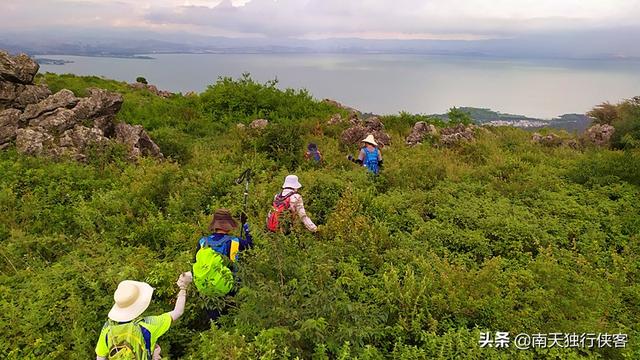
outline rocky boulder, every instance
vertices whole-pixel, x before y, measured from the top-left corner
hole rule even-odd
[[[17,83],[13,83],[5,81],[0,81],[0,111],[9,108],[23,109],[30,104],[36,103],[47,98],[51,93],[49,89],[44,85],[26,85]]]
[[[253,121],[249,124],[250,129],[258,130],[263,129],[267,127],[269,123],[269,121],[265,119],[257,119]]]
[[[335,114],[331,116],[331,118],[327,121],[327,125],[336,125],[341,123],[344,121],[341,115],[342,114]]]
[[[46,113],[52,112],[58,109],[72,109],[79,101],[71,91],[66,89],[64,89],[35,104],[27,105],[20,119],[27,124],[30,120],[38,117]]]
[[[406,143],[411,146],[419,144],[428,136],[437,135],[437,130],[435,126],[431,124],[427,124],[427,123],[423,121],[419,121],[414,125],[410,134],[406,139]]]
[[[155,144],[141,125],[131,125],[123,123],[120,123],[115,126],[115,138],[117,141],[126,145],[128,149],[130,159],[135,159],[141,156],[148,156],[160,158],[164,158],[159,147]]]
[[[474,125],[470,125],[466,126],[462,124],[457,125],[452,127],[444,128],[440,131],[440,143],[443,145],[448,146],[456,144],[460,142],[469,142],[475,140],[475,131],[476,127]]]
[[[134,83],[128,85],[134,89],[142,90],[146,90],[152,93],[157,96],[161,97],[166,98],[173,96],[174,94],[168,91],[160,90],[154,85],[146,84],[138,82]]]
[[[10,56],[7,52],[0,51],[0,80],[21,84],[31,84],[39,69],[38,63],[25,54],[21,54],[14,57]]]
[[[599,125],[601,124],[596,124],[588,129],[585,133],[583,138],[585,142],[598,146],[609,146],[611,142],[611,139],[616,129],[612,126],[607,124]]]
[[[13,57],[0,50],[0,150],[9,147],[14,140],[19,152],[31,155],[41,155],[54,157],[69,156],[81,161],[86,159],[87,152],[91,144],[108,144],[114,142],[120,142],[126,144],[131,159],[143,156],[163,157],[158,146],[154,143],[142,127],[120,124],[116,127],[114,123],[115,118],[123,103],[123,97],[119,94],[96,88],[88,89],[89,97],[77,98],[71,91],[64,89],[52,95],[46,85],[36,85],[32,83],[38,68],[37,64],[25,55]]]
[[[45,129],[39,128],[26,128],[16,130],[16,148],[21,153],[34,156],[47,155],[46,150],[52,148],[54,137],[46,133]]]
[[[561,137],[555,134],[551,133],[546,135],[542,135],[538,133],[534,133],[532,136],[532,142],[538,144],[545,146],[559,146],[563,144],[563,141]]]
[[[391,143],[391,137],[384,130],[384,125],[378,117],[373,116],[365,120],[359,120],[351,121],[352,126],[341,133],[341,141],[345,144],[352,145],[361,143],[364,138],[370,134],[373,135],[377,143],[382,147]]]
[[[16,136],[16,132],[19,127],[20,115],[20,111],[16,109],[8,109],[0,112],[0,147],[4,148],[4,145],[9,142],[14,140]]]

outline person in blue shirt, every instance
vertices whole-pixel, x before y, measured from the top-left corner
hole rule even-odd
[[[358,158],[356,159],[349,155],[348,159],[367,168],[372,174],[378,175],[383,163],[382,155],[374,136],[370,134],[362,141],[364,145],[361,149]]]

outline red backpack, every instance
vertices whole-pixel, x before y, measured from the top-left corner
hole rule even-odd
[[[275,198],[272,205],[273,207],[269,213],[267,219],[267,229],[272,232],[277,232],[280,227],[280,216],[282,213],[290,208],[290,197],[297,192],[291,192],[288,194],[283,196],[282,193],[278,194]]]

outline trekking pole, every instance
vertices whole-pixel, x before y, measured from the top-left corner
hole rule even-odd
[[[244,203],[243,206],[243,210],[246,215],[247,211],[248,202],[249,182],[252,174],[252,170],[248,167],[234,182],[238,185],[242,184],[243,180],[245,183],[244,197],[243,199]],[[244,224],[242,224],[241,231],[241,237],[244,237]]]

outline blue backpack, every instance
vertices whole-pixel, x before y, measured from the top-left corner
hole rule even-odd
[[[379,172],[378,149],[376,147],[373,151],[369,151],[365,146],[363,150],[365,154],[363,165],[368,168],[368,170],[377,175]]]
[[[314,161],[319,163],[321,160],[321,156],[318,150],[316,148],[316,150],[309,151],[310,155],[311,154],[312,159],[314,159]]]

